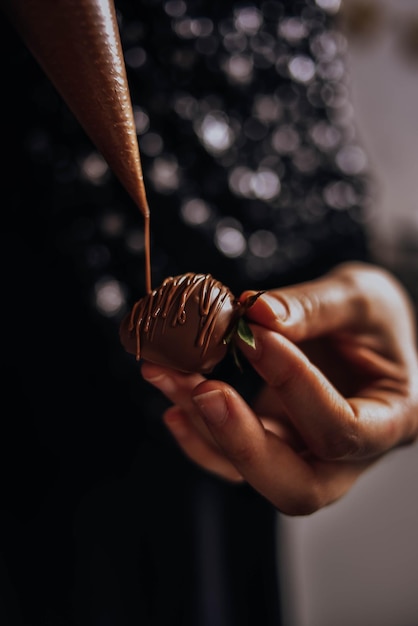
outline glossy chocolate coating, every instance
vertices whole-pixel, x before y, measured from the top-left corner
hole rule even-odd
[[[123,185],[145,216],[149,212],[145,195],[138,143],[119,32],[113,0],[54,0],[49,2],[36,0],[0,0],[0,7],[4,10],[29,49]]]
[[[228,350],[225,339],[239,317],[241,307],[230,290],[210,275],[189,273],[179,276],[166,278],[162,284],[137,302],[121,324],[120,333],[121,342],[127,351],[136,355],[137,361],[141,358],[185,372],[195,372],[210,373],[213,369],[225,356]]]

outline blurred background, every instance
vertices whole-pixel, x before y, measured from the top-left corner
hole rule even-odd
[[[22,69],[17,82],[15,64],[4,62],[4,86],[12,86],[3,101],[4,132],[13,135],[3,148],[10,171],[2,182],[5,202],[3,217],[12,227],[2,237],[5,301],[12,322],[4,326],[3,345],[8,346],[10,383],[6,386],[12,408],[1,422],[7,434],[1,435],[3,475],[8,477],[2,494],[13,512],[0,518],[1,535],[6,538],[5,559],[26,595],[23,611],[40,616],[37,623],[58,626],[59,603],[68,602],[74,546],[62,544],[72,533],[71,519],[80,497],[100,481],[109,483],[125,475],[145,430],[160,438],[152,416],[161,413],[160,398],[147,399],[147,423],[132,418],[132,405],[140,406],[142,387],[135,370],[124,361],[117,338],[104,345],[103,336],[126,295],[105,271],[109,266],[119,274],[129,251],[129,270],[136,280],[144,243],[137,225],[137,214],[132,212],[127,238],[119,215],[125,207],[125,196],[113,188],[107,168],[65,111],[59,114],[57,101],[35,66],[27,75],[27,60],[20,47],[14,63]],[[282,565],[286,626],[418,626],[418,499],[417,495],[418,455],[417,445],[394,452],[370,471],[343,500],[307,518],[282,517],[279,552]],[[418,0],[315,0],[315,4],[336,15],[347,44],[352,112],[358,136],[374,178],[365,218],[375,258],[398,276],[418,305]],[[175,161],[157,158],[166,133],[148,132],[150,121],[138,111],[137,120],[145,162],[159,164],[149,169],[150,191],[156,196],[176,190],[179,184]],[[130,69],[141,77],[148,72],[142,48],[131,43],[139,35],[127,28],[124,34],[131,48]],[[154,247],[153,260],[164,277],[169,258]],[[193,227],[187,205],[177,227],[185,231]],[[156,240],[164,242],[166,213],[159,224],[156,211]],[[164,522],[162,498],[152,500],[156,517]],[[220,251],[220,264],[236,262],[231,251]],[[24,120],[37,117],[29,136],[30,123],[11,125],[12,116]],[[335,214],[343,219],[348,207],[330,203]],[[90,546],[97,530],[92,521],[86,544]],[[164,131],[164,108],[162,114],[152,124]],[[37,355],[50,365],[46,380]],[[156,494],[167,478],[158,472]],[[177,118],[176,133],[189,122]],[[21,213],[11,209],[22,195]],[[200,203],[200,214],[204,223],[207,205]],[[113,420],[104,420],[103,415],[117,415],[117,429]],[[188,108],[188,100],[179,99],[178,107]],[[52,612],[45,617],[45,597]],[[48,573],[39,577],[39,562]],[[44,132],[58,120],[54,133]],[[240,525],[241,534],[247,539],[247,527]],[[355,152],[361,167],[364,153]],[[139,101],[151,96],[143,93],[143,81]],[[100,507],[91,506],[93,513],[100,514]],[[173,471],[171,481],[181,485]],[[151,449],[153,464],[159,460]],[[102,384],[112,377],[113,385]],[[57,398],[63,399],[57,411]]]
[[[285,575],[283,581],[287,626],[416,626],[418,622],[418,499],[417,494],[418,450],[416,445],[408,449],[394,452],[362,478],[354,490],[341,501],[307,518],[284,518],[280,549]],[[369,208],[368,226],[374,254],[379,261],[399,276],[417,305],[418,299],[418,0],[343,0],[341,26],[347,38],[351,96],[355,122],[374,177],[374,192]],[[336,7],[340,3],[328,1]]]

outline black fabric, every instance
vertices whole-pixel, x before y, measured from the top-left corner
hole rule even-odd
[[[117,329],[124,311],[144,292],[144,259],[126,248],[126,235],[143,227],[139,213],[111,173],[97,186],[80,174],[80,163],[95,149],[10,26],[1,18],[3,90],[2,105],[2,227],[1,231],[3,307],[2,353],[4,377],[1,428],[1,479],[0,620],[3,625],[152,626],[279,626],[280,604],[275,531],[277,511],[247,486],[232,486],[204,473],[181,455],[160,423],[165,401],[140,379],[137,362],[120,348]],[[239,293],[244,288],[269,288],[315,277],[342,260],[367,258],[367,244],[362,227],[363,177],[338,170],[334,151],[314,151],[319,163],[309,174],[297,168],[289,154],[273,158],[259,148],[280,124],[293,125],[307,142],[313,123],[324,120],[331,124],[330,108],[319,97],[326,80],[319,77],[311,87],[297,83],[260,57],[251,83],[234,85],[220,69],[228,54],[219,35],[213,55],[199,50],[195,39],[178,37],[163,2],[116,3],[127,60],[137,46],[146,53],[146,63],[127,65],[133,103],[149,116],[149,129],[139,136],[151,212],[153,279],[155,286],[166,276],[188,271],[209,272]],[[242,135],[232,152],[214,156],[198,139],[195,122],[179,115],[173,102],[174,94],[188,96],[239,121]],[[238,221],[245,240],[261,230],[272,232],[278,243],[274,264],[249,252],[229,258],[215,245],[216,228],[224,217]],[[311,27],[311,38],[328,30],[329,18],[313,3],[267,2],[262,5],[266,33],[278,41],[275,54],[290,53],[296,46],[277,37],[278,22],[287,17],[304,15]],[[282,191],[273,201],[236,195],[228,185],[233,162],[256,170],[261,161],[280,172]],[[273,90],[281,104],[288,103],[284,117],[247,136],[242,129],[252,115],[255,93],[269,94]],[[188,16],[209,15],[217,33],[227,33],[235,11],[248,5],[211,1],[207,7],[203,2],[189,3]],[[94,296],[98,283],[110,277],[125,288],[126,307],[107,317],[96,307]],[[157,158],[175,156],[182,180],[177,187],[162,190],[153,179]],[[260,385],[251,372],[240,373],[228,358],[215,373],[236,385],[249,398]],[[213,211],[210,220],[197,228],[181,216],[186,198],[203,198]],[[325,204],[322,190],[338,180],[350,185],[358,200],[339,208]],[[123,232],[112,236],[103,227],[103,217],[122,216]],[[161,137],[165,148],[155,157],[147,147],[150,132]],[[305,54],[312,54],[307,37],[297,44]]]

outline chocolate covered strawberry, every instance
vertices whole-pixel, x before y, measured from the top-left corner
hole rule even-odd
[[[251,335],[243,317],[245,312],[259,294],[248,299],[242,303],[234,297],[230,289],[215,279],[209,274],[186,273],[175,277],[167,277],[161,285],[135,303],[131,311],[122,322],[120,330],[120,338],[125,349],[136,356],[137,360],[143,359],[186,372],[195,372],[210,373],[213,369],[225,356],[237,332],[246,342],[251,342]]]

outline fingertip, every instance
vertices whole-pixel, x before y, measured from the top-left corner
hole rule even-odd
[[[248,309],[246,312],[246,317],[250,320],[262,325],[270,326],[278,324],[281,325],[289,318],[290,312],[285,301],[266,292],[260,295]],[[244,295],[248,296],[256,292],[244,292]]]
[[[176,439],[184,439],[187,435],[189,430],[187,423],[187,419],[184,413],[178,406],[173,406],[168,408],[163,415],[163,419],[164,423],[169,430]]]
[[[155,371],[154,370],[150,371],[146,370],[142,375],[145,380],[152,385],[158,389],[167,396],[171,396],[175,394],[178,390],[178,385],[176,380],[171,376],[166,374],[165,370]]]
[[[166,369],[151,362],[143,360],[140,365],[141,376],[142,375],[144,379],[149,381],[155,379],[159,377],[166,372]]]

